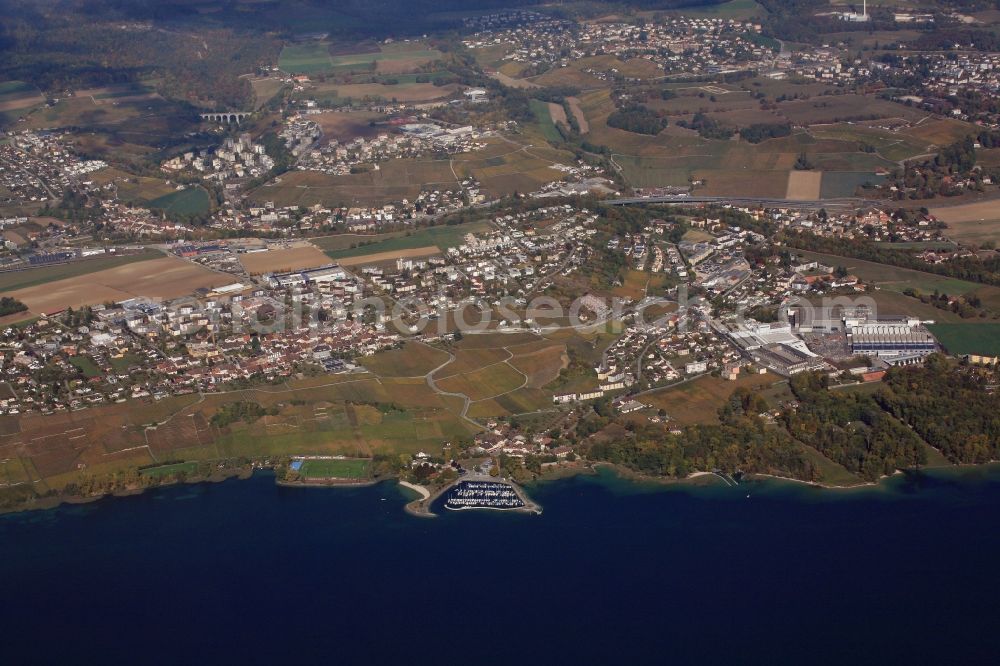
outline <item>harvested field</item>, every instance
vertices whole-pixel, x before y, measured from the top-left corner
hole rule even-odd
[[[564,126],[568,127],[568,121],[564,107],[560,104],[552,103],[548,103],[549,113],[551,119],[554,124],[562,123]]]
[[[232,276],[220,274],[193,263],[172,256],[148,261],[129,264],[81,276],[54,281],[46,284],[13,291],[10,295],[25,303],[34,313],[48,313],[62,310],[66,308],[139,297],[160,298],[175,298],[193,293],[197,289],[218,286],[232,282]]]
[[[580,100],[576,97],[568,97],[567,100],[571,111],[579,126],[579,130],[580,134],[587,134],[589,131],[589,124],[585,115],[580,106]]]
[[[259,109],[263,107],[285,88],[285,83],[279,77],[266,77],[264,78],[251,78],[250,82],[254,92],[255,100],[255,109]]]
[[[948,225],[948,236],[956,240],[968,242],[982,242],[991,240],[995,241],[1000,240],[1000,199],[951,206],[946,206],[931,208],[930,213]]]
[[[787,190],[785,198],[798,201],[802,201],[815,200],[820,198],[821,188],[823,173],[816,171],[790,171],[788,175],[788,181]]]
[[[524,79],[515,79],[498,71],[490,74],[491,77],[497,80],[504,85],[512,88],[529,89],[540,88],[540,85]]]
[[[554,344],[546,348],[526,354],[519,354],[509,363],[528,377],[527,386],[531,388],[540,388],[557,379],[562,369],[568,366],[569,358],[563,345]]]
[[[264,252],[245,253],[240,255],[240,261],[246,271],[251,274],[259,274],[318,267],[331,263],[329,257],[323,252],[311,244],[303,244],[295,247],[275,249]]]
[[[527,332],[511,332],[507,333],[495,332],[484,333],[466,334],[461,341],[459,345],[461,349],[473,349],[490,348],[519,345],[538,341],[543,338],[533,333]]]
[[[830,95],[815,97],[805,100],[795,100],[778,103],[778,112],[795,124],[804,126],[825,123],[832,123],[850,120],[867,120],[873,118],[899,118],[914,121],[924,118],[927,114],[907,106],[872,96],[847,94],[848,95]]]
[[[937,146],[944,146],[960,140],[967,136],[977,134],[979,130],[974,125],[953,119],[944,119],[940,120],[930,120],[918,124],[899,133]]]
[[[349,257],[340,259],[339,263],[344,266],[353,266],[378,263],[388,261],[393,261],[400,258],[410,258],[430,256],[440,254],[440,249],[436,246],[425,246],[420,247],[387,251],[378,253]]]
[[[126,255],[107,256],[68,263],[0,273],[0,291],[6,292],[24,289],[35,286],[81,276],[134,263],[163,258],[163,254],[155,250],[148,250],[141,253]]]
[[[370,112],[326,112],[318,114],[311,115],[309,119],[320,125],[323,133],[322,143],[329,143],[333,138],[344,143],[360,137],[369,138],[376,136],[382,130],[372,126],[372,122],[384,119],[384,115]]]
[[[700,170],[695,172],[695,176],[705,181],[705,187],[697,190],[697,194],[717,196],[743,196],[750,195],[764,197],[782,198],[788,193],[788,171],[728,170],[718,170]]]

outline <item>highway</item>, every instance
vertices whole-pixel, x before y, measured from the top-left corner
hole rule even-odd
[[[833,208],[855,208],[864,204],[865,200],[854,198],[829,199],[823,200],[797,200],[755,197],[692,196],[688,195],[669,195],[665,196],[621,198],[617,199],[606,199],[602,203],[609,205],[668,204],[684,205],[689,204],[740,204],[774,208],[789,208],[810,209]]]

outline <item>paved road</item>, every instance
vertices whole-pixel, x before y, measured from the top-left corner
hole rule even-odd
[[[602,202],[608,205],[668,204],[679,204],[677,205],[708,203],[717,203],[746,204],[777,208],[800,208],[807,209],[856,207],[863,204],[866,200],[853,198],[818,200],[796,200],[758,197],[681,196],[659,196],[657,197],[639,197],[612,199],[607,199]]]

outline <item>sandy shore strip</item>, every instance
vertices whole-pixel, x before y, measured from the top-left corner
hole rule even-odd
[[[432,494],[429,489],[421,485],[414,484],[398,478],[399,485],[414,491],[420,495],[419,498],[410,502],[405,505],[404,509],[407,513],[419,517],[430,518],[437,517],[430,510],[430,506],[434,498],[446,489],[450,484],[437,493],[433,499]]]
[[[397,482],[402,486],[411,489],[421,495],[420,501],[422,501],[430,498],[431,494],[429,490],[425,487],[420,485],[410,483],[401,479]]]

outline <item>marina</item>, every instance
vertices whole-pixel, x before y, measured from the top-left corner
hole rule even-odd
[[[511,510],[524,509],[526,505],[517,489],[510,484],[502,482],[469,480],[459,482],[446,493],[445,507],[450,510],[486,509],[501,510]]]
[[[428,488],[400,481],[401,485],[421,496],[407,504],[405,510],[412,515],[420,517],[435,517],[433,507],[457,511],[474,509],[500,511],[511,511],[534,514],[542,514],[541,506],[529,498],[521,488],[512,482],[478,474],[472,475],[467,474],[450,484],[439,488],[432,492]]]

